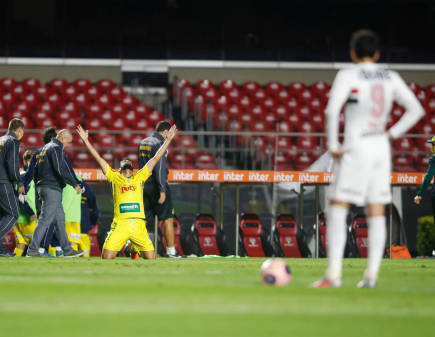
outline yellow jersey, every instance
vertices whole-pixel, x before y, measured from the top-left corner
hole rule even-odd
[[[119,172],[115,171],[108,165],[105,174],[112,187],[112,191],[114,207],[114,219],[125,219],[138,218],[145,219],[145,215],[143,201],[143,184],[151,175],[146,164],[141,170],[138,171],[129,178],[122,176]]]

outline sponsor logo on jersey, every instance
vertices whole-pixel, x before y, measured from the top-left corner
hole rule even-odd
[[[140,204],[138,203],[123,203],[119,205],[119,209],[121,214],[126,213],[136,212],[140,212]]]
[[[136,186],[132,185],[130,186],[122,186],[121,189],[121,193],[125,193],[131,191],[135,192],[136,190]]]

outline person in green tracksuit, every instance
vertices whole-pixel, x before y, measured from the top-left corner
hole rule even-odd
[[[20,258],[23,254],[26,248],[30,243],[35,229],[37,224],[37,217],[35,191],[35,185],[33,180],[32,180],[27,191],[26,200],[22,199],[19,200],[19,216],[17,222],[14,227],[14,229],[16,240],[16,246],[14,250],[15,255]],[[24,176],[27,170],[33,151],[27,150],[23,156],[24,170],[21,174],[22,178]]]
[[[417,194],[414,199],[414,203],[419,204],[420,204],[423,194],[426,190],[432,180],[432,179],[435,174],[435,136],[428,141],[432,146],[431,150],[432,154],[431,158],[429,160],[429,164],[428,169],[424,178],[423,183]],[[432,187],[432,207],[434,218],[435,220],[435,184],[433,184]]]
[[[74,250],[78,250],[78,246],[81,241],[81,194],[77,194],[75,188],[67,184],[62,191],[62,205],[64,210],[65,216],[65,228],[70,242]],[[79,181],[84,181],[77,173],[76,176]]]

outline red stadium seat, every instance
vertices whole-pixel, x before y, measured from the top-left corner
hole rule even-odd
[[[227,97],[222,95],[223,96],[219,96],[216,101],[216,104],[218,111],[227,111],[229,105],[229,101]]]
[[[245,94],[249,96],[254,96],[255,92],[261,88],[261,87],[258,82],[252,81],[247,81],[249,82],[245,82],[242,86],[242,89]]]
[[[409,82],[408,85],[409,88],[416,94],[422,89],[421,86],[414,82]]]
[[[319,98],[323,98],[329,91],[329,84],[325,83],[327,82],[320,81],[318,82],[316,82],[311,85],[311,92],[313,96]]]
[[[322,114],[324,113],[324,109],[322,101],[318,98],[314,98],[309,102],[308,106],[312,112],[318,114]]]
[[[14,251],[16,244],[15,238],[15,234],[13,230],[11,230],[2,238],[2,242],[8,251],[11,253]]]
[[[294,82],[289,84],[289,92],[290,96],[296,97],[300,97],[302,93],[306,88],[306,86],[304,83],[300,82]]]
[[[128,127],[133,128],[137,124],[140,119],[137,115],[135,111],[136,110],[130,110],[124,117],[125,120],[128,126]]]
[[[316,113],[311,115],[310,122],[315,132],[323,132],[325,128],[325,115],[322,113]]]
[[[56,78],[52,80],[51,80],[48,85],[49,88],[51,93],[56,93],[60,94],[63,93],[68,86],[69,85],[67,81],[65,79],[61,78]]]
[[[96,163],[95,162],[90,155],[86,152],[80,152],[75,155],[73,163],[75,168],[94,168],[96,167]]]
[[[244,250],[249,257],[264,257],[265,253],[263,247],[261,238],[262,224],[260,220],[257,215],[253,214],[244,214],[241,218],[240,224],[239,225],[241,242]]]
[[[429,98],[435,98],[435,84],[431,84],[429,85],[428,85],[426,89],[426,93]]]
[[[23,146],[40,147],[44,144],[43,141],[43,137],[41,133],[26,133],[21,141]]]
[[[96,103],[98,100],[100,96],[99,92],[98,91],[97,87],[93,86],[91,86],[84,92],[82,93],[85,94],[87,98],[90,103]],[[112,97],[111,95],[110,97]]]
[[[116,84],[110,79],[100,79],[97,83],[97,88],[100,94],[109,94],[114,87],[116,87]]]
[[[368,229],[367,220],[365,216],[361,215],[355,217],[352,222],[352,227],[354,231],[355,235],[356,244],[361,258],[366,258],[368,254]]]
[[[293,166],[292,161],[286,153],[282,151],[281,151],[279,152],[278,152],[274,159],[274,163],[276,163],[276,170],[281,171],[286,171],[293,170]]]
[[[256,119],[263,119],[265,114],[265,112],[263,106],[257,104],[252,107],[251,112],[252,116]]]
[[[115,86],[110,90],[109,95],[111,99],[112,102],[117,103],[121,102],[124,96],[125,96],[125,92],[124,91],[121,87]]]
[[[295,113],[298,111],[299,106],[299,102],[293,97],[288,100],[287,99],[286,103],[285,103],[288,108],[289,112],[292,113],[292,112]]]
[[[98,146],[105,147],[114,147],[117,145],[116,142],[116,138],[113,134],[105,133],[100,133],[95,135],[95,140]]]
[[[223,255],[219,248],[217,237],[218,228],[216,222],[212,216],[207,214],[198,214],[195,221],[193,225],[197,236],[197,240],[203,255]]]
[[[15,87],[18,86],[18,82],[13,78],[7,77],[0,79],[0,88],[5,92],[12,92]]]
[[[238,88],[234,88],[227,92],[227,96],[230,103],[237,104],[240,100],[241,94]]]
[[[279,95],[280,91],[284,89],[283,85],[279,82],[270,82],[266,84],[265,89],[267,93],[267,95],[275,97]]]
[[[427,171],[429,162],[430,156],[426,155],[421,155],[417,157],[416,162],[416,167],[418,172],[425,172]]]
[[[153,109],[149,106],[144,104],[138,104],[135,108],[135,110],[137,114],[138,117],[143,118],[148,115],[151,114],[152,110]]]
[[[290,148],[292,144],[290,137],[286,137],[280,136],[279,138],[278,136],[277,148],[279,151],[281,150],[285,151],[289,149],[291,149]]]
[[[176,250],[180,255],[184,255],[184,252],[181,243],[180,238],[181,228],[181,224],[177,217],[175,215],[173,219],[174,235],[174,245],[176,249]],[[166,240],[164,236],[162,236],[162,243],[165,250],[166,250],[167,245],[166,244]],[[158,225],[161,233],[163,233],[163,223],[161,220]]]
[[[292,128],[291,124],[287,121],[283,120],[285,121],[280,121],[278,124],[278,132],[284,132],[282,133],[292,132]]]
[[[290,97],[289,93],[287,89],[281,89],[275,96],[276,101],[277,99],[278,104],[285,104],[289,101]]]
[[[29,106],[34,107],[39,103],[39,100],[35,93],[29,93],[31,94],[27,94],[24,98],[24,103],[27,103]]]
[[[302,123],[301,119],[298,114],[294,113],[290,113],[287,119],[290,123],[292,130],[298,132],[298,131],[301,127],[301,123]]]
[[[227,125],[227,127],[228,131],[235,132],[240,132],[242,130],[242,126],[240,122],[238,120],[232,119],[232,121],[231,119]]]
[[[413,151],[415,150],[415,146],[414,141],[412,138],[399,138],[393,142],[393,149],[397,151]]]
[[[275,107],[275,100],[271,97],[266,97],[266,99],[262,102],[263,108],[264,106],[265,111],[269,112],[274,113]]]
[[[303,136],[297,138],[297,145],[300,150],[312,151],[317,149],[317,140],[315,137],[311,137]]]
[[[306,152],[304,152],[296,156],[295,166],[296,170],[302,171],[306,169],[312,164],[313,160],[313,156],[310,154]]]
[[[48,98],[49,91],[48,91],[47,87],[42,86],[37,88],[35,94],[39,102],[45,102]]]
[[[22,83],[23,85],[24,90],[26,94],[31,93],[35,93],[37,89],[37,88],[41,87],[41,84],[39,80],[35,78],[26,78],[28,79],[24,79]]]
[[[111,125],[109,124],[107,124],[107,125],[109,129],[112,128],[115,130],[125,130],[126,128],[126,124],[124,120],[120,118],[116,118]]]
[[[148,115],[148,120],[152,127],[153,128],[155,128],[156,124],[161,121],[164,120],[163,114],[160,112],[156,110],[153,111],[153,112]]]
[[[0,129],[7,129],[9,121],[0,113]]]
[[[66,88],[66,90],[62,93],[61,93],[63,101],[66,102],[70,102],[74,101],[75,96],[78,94],[75,87],[71,85]]]
[[[104,109],[97,103],[94,104],[90,105],[87,110],[87,115],[86,113],[87,118],[98,118],[102,116]],[[75,105],[74,105],[70,108],[75,109]]]
[[[311,110],[308,106],[303,106],[299,109],[298,113],[302,120],[308,121],[311,120],[312,111]]]
[[[92,86],[92,83],[87,79],[76,79],[73,83],[74,87],[75,87],[77,92],[80,93],[87,93],[88,89]]]
[[[244,113],[240,115],[240,119],[239,120],[242,125],[242,127],[245,126],[250,126],[253,120],[253,116],[247,113]]]
[[[81,93],[75,97],[73,102],[77,107],[86,109],[87,106],[91,103],[88,97],[85,93]]]
[[[225,130],[227,127],[229,122],[229,118],[227,114],[225,112],[221,112],[217,114],[216,114],[213,121],[214,124],[214,128],[218,130]]]
[[[267,97],[266,93],[264,89],[260,88],[253,93],[252,97],[254,104],[261,104],[265,101]]]
[[[125,95],[122,100],[122,102],[121,102],[126,109],[133,109],[136,104],[137,104],[137,100],[134,96],[130,95]]]
[[[218,95],[218,93],[214,88],[210,88],[203,92],[203,95],[205,102],[213,102],[217,99]]]
[[[112,111],[110,110],[106,110],[100,115],[99,119],[102,121],[103,125],[109,128],[112,126],[116,118],[116,117]],[[123,121],[124,125],[126,124]]]
[[[411,172],[415,171],[414,159],[411,155],[403,154],[395,154],[397,155],[393,155],[393,167],[394,171],[403,172]]]
[[[215,89],[214,88],[214,84],[211,81],[207,80],[200,80],[202,81],[198,81],[195,86],[197,91],[201,93],[206,91],[211,88]]]
[[[268,131],[267,124],[264,122],[260,120],[254,120],[254,121],[251,126],[251,131],[256,132],[264,132]]]
[[[275,226],[276,231],[278,235],[280,247],[285,257],[301,258],[301,255],[297,240],[298,228],[296,221],[292,215],[288,214],[281,214],[277,219]]]
[[[273,112],[274,114],[276,119],[279,120],[286,120],[288,116],[289,112],[289,110],[286,105],[281,104],[276,106],[275,107]]]
[[[313,99],[313,97],[310,90],[308,89],[304,89],[300,94],[299,99],[303,105],[309,105],[310,103]]]
[[[103,122],[99,119],[95,118],[93,119],[89,119],[87,122],[87,129],[92,130],[99,130],[103,128]]]
[[[220,83],[219,88],[221,92],[226,93],[232,90],[233,89],[238,87],[236,83],[234,81],[230,80],[225,80]]]
[[[94,226],[89,232],[91,247],[90,256],[95,257],[100,257],[101,255],[101,251],[99,247],[97,235],[98,229],[98,225]]]
[[[242,112],[239,106],[240,105],[235,104],[231,104],[228,109],[228,113],[227,114],[230,119],[240,119]]]
[[[251,100],[252,99],[248,96],[242,96],[239,101],[239,105],[242,110],[245,111],[250,111],[252,107]]]

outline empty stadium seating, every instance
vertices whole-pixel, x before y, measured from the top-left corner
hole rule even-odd
[[[207,103],[213,105],[216,109],[211,120],[207,125],[213,125],[212,130],[221,131],[284,132],[299,132],[304,133],[325,132],[325,123],[324,110],[327,104],[330,87],[328,83],[319,81],[308,86],[301,82],[293,82],[287,85],[277,82],[270,82],[263,86],[254,81],[248,81],[239,85],[233,81],[228,80],[216,85],[206,79],[193,84],[184,80],[179,80],[177,87],[191,106],[196,96],[204,94],[205,90],[213,89],[213,95],[208,96]],[[408,138],[394,142],[393,150],[398,156],[393,162],[397,170],[421,170],[421,163],[407,157],[411,154],[424,155],[427,150],[426,139],[435,129],[435,83],[424,88],[415,83],[408,84],[426,110],[426,116],[409,132],[424,135],[416,138]],[[281,156],[277,156],[278,162],[278,167],[289,169],[304,169],[322,154],[325,148],[325,142],[317,139],[310,144],[303,138],[294,141],[300,151],[295,158],[288,154],[283,154],[286,150],[284,146],[280,148]],[[388,124],[388,128],[403,115],[404,109],[394,103]],[[266,150],[264,146],[255,147],[265,155]],[[343,115],[341,115],[340,126],[343,130],[344,122]],[[285,161],[291,159],[296,161],[286,165]],[[201,117],[208,116],[204,112]],[[239,146],[246,145],[239,142]]]
[[[247,146],[256,151],[255,162],[272,163],[269,168],[275,167],[274,157],[277,169],[304,170],[325,151],[325,140],[310,134],[325,131],[325,121],[324,110],[327,103],[330,85],[324,82],[316,82],[309,85],[299,82],[285,83],[271,82],[264,85],[251,81],[239,84],[231,80],[215,83],[205,79],[193,84],[185,80],[177,80],[173,94],[186,103],[189,110],[199,116],[194,121],[205,124],[210,131],[247,131],[267,133],[278,132],[282,133],[297,132],[305,134],[279,137],[278,149],[281,153],[275,156],[275,140],[266,139],[267,136],[238,138],[236,146],[241,149]],[[78,79],[71,83],[61,78],[56,78],[45,84],[32,77],[20,82],[12,78],[1,78],[0,83],[0,128],[6,128],[9,118],[18,117],[24,120],[27,129],[43,129],[52,125],[69,128],[81,123],[94,134],[106,130],[122,132],[129,130],[130,140],[121,135],[111,136],[107,134],[93,138],[97,146],[106,152],[106,157],[115,161],[127,155],[136,161],[138,140],[151,132],[158,121],[164,118],[163,114],[144,104],[110,79],[102,79],[93,84],[87,79]],[[424,88],[416,83],[408,83],[426,110],[426,117],[410,131],[420,136],[401,139],[393,143],[394,156],[393,160],[394,170],[426,170],[427,140],[435,131],[435,83]],[[219,167],[214,154],[196,146],[196,140],[192,137],[193,143],[177,143],[168,159],[169,167],[176,168],[214,169]],[[77,139],[72,143],[75,147],[71,158],[75,166],[82,167],[96,165],[83,154],[82,143]],[[27,134],[23,140],[23,147],[35,148],[43,144],[39,133]],[[394,103],[388,126],[396,122],[404,113],[404,109]],[[340,124],[342,128],[344,121],[341,116]]]
[[[301,253],[299,247],[297,238],[298,230],[298,226],[294,217],[290,214],[281,214],[277,219],[275,226],[276,236],[277,234],[279,246],[282,252],[285,257],[301,257]]]

